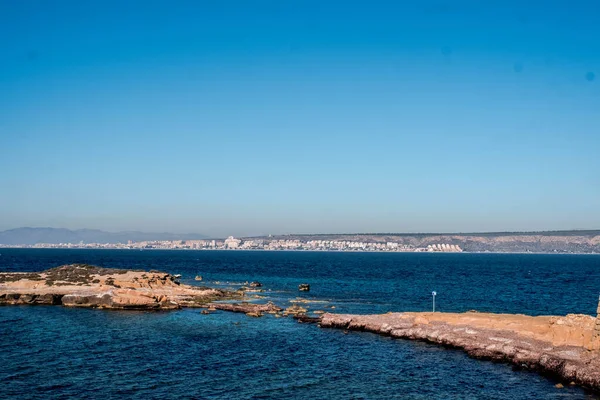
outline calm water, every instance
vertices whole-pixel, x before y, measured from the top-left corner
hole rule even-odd
[[[20,307],[0,307],[0,398],[196,398],[410,398],[419,399],[442,398],[585,398],[591,395],[578,388],[556,389],[552,380],[528,372],[512,370],[510,366],[469,359],[463,353],[417,342],[390,339],[366,333],[345,333],[268,316],[258,319],[220,312],[205,316],[195,309],[170,312],[124,312],[24,306]],[[249,280],[260,280],[268,290],[264,296],[283,305],[296,296],[328,301],[311,305],[312,310],[336,305],[336,312],[369,313],[406,310],[415,311],[430,310],[432,289],[437,291],[437,309],[443,311],[468,311],[519,312],[533,315],[579,313],[594,314],[600,289],[600,256],[542,255],[426,254],[174,251],[46,250],[1,249],[0,271],[36,271],[67,263],[82,262],[109,267],[158,269],[181,274],[189,284],[198,273],[203,276],[205,284],[231,286]],[[298,283],[311,283],[311,293],[297,293]]]

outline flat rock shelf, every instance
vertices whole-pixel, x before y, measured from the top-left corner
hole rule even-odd
[[[370,332],[386,335],[396,338],[419,340],[464,350],[472,357],[502,362],[512,363],[515,367],[534,370],[553,377],[567,384],[577,384],[600,392],[600,341],[594,333],[595,318],[587,315],[571,314],[564,317],[552,316],[532,316],[509,314],[497,314],[469,312],[467,313],[392,313],[376,315],[324,314],[319,321],[321,327]]]
[[[214,300],[225,300],[239,297],[240,293],[205,287],[200,287],[180,284],[174,276],[168,273],[157,271],[143,271],[102,268],[84,264],[69,264],[37,273],[0,273],[0,305],[32,305],[39,304],[108,309],[135,309],[166,310],[184,307],[201,307]]]

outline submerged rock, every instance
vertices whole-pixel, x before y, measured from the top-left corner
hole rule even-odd
[[[245,303],[213,303],[210,305],[213,309],[233,312],[246,313],[274,313],[281,311],[282,309],[271,302],[265,304]]]
[[[312,303],[328,303],[328,301],[324,300],[307,299],[298,297],[296,298],[288,301],[291,303],[303,303],[307,304]]]
[[[263,314],[259,312],[249,312],[245,314],[248,316],[253,317],[261,317]]]
[[[320,322],[320,318],[318,317],[312,317],[308,316],[305,314],[297,314],[292,317],[299,322],[304,323],[318,323]]]
[[[307,309],[300,306],[296,304],[293,305],[284,310],[283,314],[284,316],[293,315],[306,314],[307,310]]]

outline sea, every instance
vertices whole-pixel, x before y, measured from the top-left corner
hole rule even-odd
[[[258,318],[218,311],[204,316],[198,308],[167,312],[107,311],[46,306],[0,306],[0,399],[399,399],[572,399],[595,398],[593,394],[575,386],[555,387],[556,381],[533,372],[513,369],[510,365],[472,359],[460,351],[420,342],[384,337],[373,334],[329,329],[269,315]],[[310,310],[363,314],[408,311],[431,311],[433,290],[436,294],[436,311],[451,312],[478,311],[535,315],[564,315],[571,313],[595,315],[600,291],[600,255],[585,255],[394,253],[259,251],[0,249],[0,271],[36,271],[71,263],[86,263],[105,267],[159,270],[182,275],[182,283],[237,289],[246,281],[261,281],[264,290],[257,301],[271,301],[287,307],[297,297],[317,302],[307,304]],[[298,292],[300,283],[310,283],[310,292]],[[196,275],[202,276],[202,283],[194,280]]]

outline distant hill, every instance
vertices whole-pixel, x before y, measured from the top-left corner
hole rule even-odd
[[[306,240],[335,240],[350,237],[354,238],[361,237],[366,237],[380,241],[389,238],[417,238],[447,236],[476,237],[491,237],[524,236],[584,236],[589,237],[600,236],[600,229],[594,230],[567,230],[545,231],[516,231],[494,232],[448,232],[444,233],[436,232],[406,233],[335,233],[303,234],[299,233],[295,234],[289,234],[271,235],[270,238],[275,239],[285,239],[296,238]],[[265,238],[268,236],[256,236],[256,238]]]
[[[600,230],[570,230],[568,231],[527,232],[495,232],[473,233],[367,233],[345,234],[297,234],[281,235],[258,238],[273,240],[277,239],[306,241],[313,240],[341,240],[385,243],[386,242],[394,242],[415,247],[424,247],[435,244],[445,244],[458,245],[466,252],[484,252],[513,253],[517,252],[550,253],[600,253]]]
[[[85,243],[127,243],[128,240],[138,241],[161,240],[183,240],[206,239],[207,235],[197,234],[150,233],[134,231],[108,232],[100,230],[88,229],[72,230],[60,228],[36,228],[25,227],[0,231],[0,244],[11,245],[32,245],[38,243],[48,243],[52,244],[63,243],[78,243],[83,241]]]

